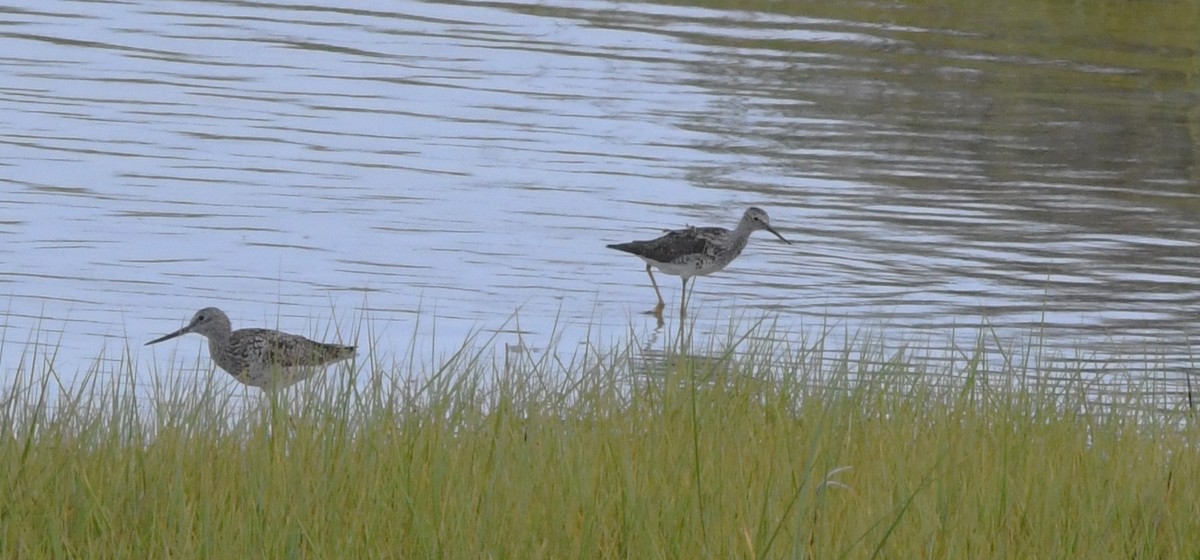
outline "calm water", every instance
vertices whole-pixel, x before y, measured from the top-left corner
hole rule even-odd
[[[688,224],[732,226],[746,205],[765,207],[792,247],[760,233],[729,270],[698,281],[691,307],[701,329],[718,332],[734,317],[774,313],[786,335],[801,337],[827,324],[843,335],[870,332],[940,348],[973,347],[983,323],[990,346],[1024,348],[1032,336],[1061,358],[1091,365],[1110,379],[1178,376],[1193,364],[1190,336],[1200,329],[1200,274],[1197,177],[1197,52],[1186,22],[1164,13],[1143,34],[1121,33],[1089,13],[981,12],[961,21],[938,11],[855,3],[809,4],[790,13],[638,3],[433,2],[292,4],[188,1],[121,4],[65,1],[0,8],[0,255],[0,295],[6,311],[1,365],[8,376],[33,340],[58,346],[57,370],[68,377],[129,348],[141,368],[191,362],[207,353],[196,335],[148,349],[140,343],[175,329],[200,306],[222,306],[237,326],[275,326],[316,337],[354,336],[366,315],[381,358],[401,357],[413,340],[456,346],[472,330],[545,347],[556,330],[569,345],[583,336],[654,337],[653,294],[639,260],[603,247]],[[665,297],[678,298],[678,279],[660,275]]]

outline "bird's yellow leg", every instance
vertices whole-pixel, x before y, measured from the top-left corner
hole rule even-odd
[[[654,276],[653,275],[651,265],[647,264],[646,270],[649,277],[655,290],[658,302],[652,313],[657,317],[661,318],[663,309],[665,308],[665,304]]]
[[[688,280],[685,276],[682,280],[683,284],[681,294],[681,308],[680,315],[681,319],[686,317],[687,286]]]

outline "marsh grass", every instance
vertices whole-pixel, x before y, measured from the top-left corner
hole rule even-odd
[[[1187,411],[1109,402],[1098,413],[1094,392],[1071,376],[1054,385],[1015,381],[1038,373],[1036,366],[1001,359],[1008,369],[993,370],[985,341],[942,372],[907,351],[886,351],[866,340],[831,350],[824,339],[790,342],[770,324],[756,322],[719,341],[676,340],[648,350],[635,344],[585,345],[576,353],[530,352],[525,344],[473,339],[437,360],[384,364],[371,352],[317,381],[274,396],[240,390],[199,362],[195,371],[140,372],[127,351],[117,363],[98,359],[83,381],[61,387],[47,353],[23,361],[0,397],[0,557],[361,558],[1172,558],[1200,554],[1197,435]]]

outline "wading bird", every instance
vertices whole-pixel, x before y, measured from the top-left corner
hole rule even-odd
[[[146,343],[151,345],[189,333],[201,334],[208,339],[210,355],[219,367],[243,384],[266,389],[281,389],[309,378],[329,364],[351,358],[356,355],[356,347],[316,342],[301,336],[268,329],[255,328],[232,330],[228,316],[218,308],[209,307],[197,311],[187,325],[176,331]]]
[[[760,208],[752,207],[745,212],[737,226],[732,230],[720,227],[689,227],[684,229],[669,231],[661,237],[651,240],[607,245],[607,247],[636,255],[646,262],[646,269],[658,298],[658,303],[652,313],[660,318],[665,305],[651,268],[656,267],[662,272],[681,277],[683,285],[680,315],[686,317],[686,297],[688,280],[692,277],[707,275],[723,269],[739,255],[745,247],[751,234],[758,230],[766,230],[785,242],[792,243],[771,227],[767,213]]]

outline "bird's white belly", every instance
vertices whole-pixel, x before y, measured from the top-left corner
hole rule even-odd
[[[233,375],[237,380],[244,384],[257,387],[282,389],[303,381],[325,369],[323,365],[301,366],[285,366],[256,364],[244,369],[240,375]]]
[[[718,266],[712,260],[697,258],[686,257],[673,262],[664,263],[643,258],[644,261],[657,268],[662,272],[666,274],[677,276],[687,279],[693,276],[700,276],[710,274],[724,268],[724,264]]]

